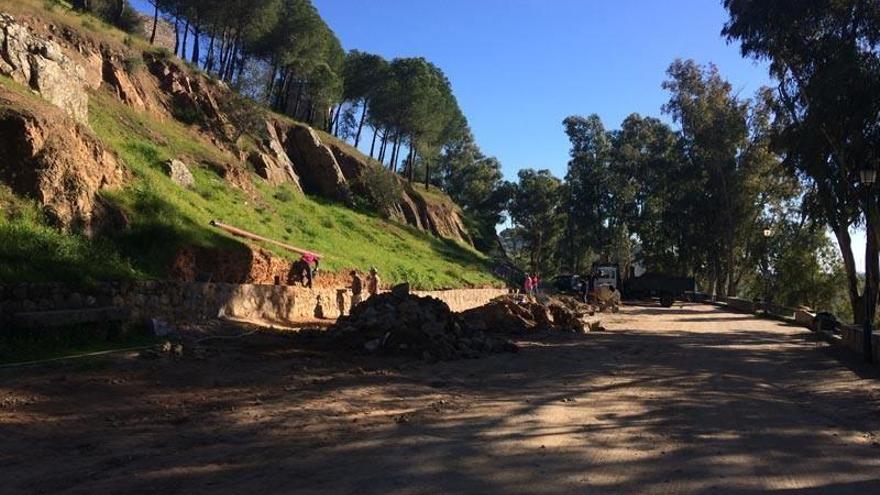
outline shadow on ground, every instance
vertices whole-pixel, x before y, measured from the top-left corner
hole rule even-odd
[[[862,494],[880,491],[880,390],[877,371],[811,337],[810,332],[693,305],[687,309],[628,308],[609,332],[525,339],[519,355],[495,355],[485,359],[431,364],[335,356],[296,349],[281,337],[221,344],[206,361],[157,362],[125,361],[97,371],[47,370],[27,376],[0,375],[0,393],[26,401],[0,408],[0,474],[16,492],[79,493],[421,493],[699,493]]]

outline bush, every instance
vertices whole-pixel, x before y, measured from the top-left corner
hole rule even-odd
[[[294,194],[287,189],[281,189],[274,194],[275,199],[281,202],[291,202],[294,198]]]
[[[131,74],[136,72],[142,69],[146,65],[142,57],[136,54],[132,54],[123,59],[123,66],[126,71]]]
[[[171,59],[172,53],[168,48],[164,47],[154,47],[153,53],[161,60],[165,61]]]
[[[387,216],[400,201],[403,191],[396,174],[379,166],[368,166],[356,180],[354,190],[358,192],[359,199],[365,201],[371,208]]]
[[[265,132],[266,112],[254,101],[235,92],[228,92],[223,98],[219,99],[220,110],[224,113],[235,131],[232,141],[233,143],[237,142],[245,134],[257,137],[262,139]]]

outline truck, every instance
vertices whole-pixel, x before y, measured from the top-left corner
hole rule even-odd
[[[630,299],[639,299],[657,297],[662,307],[671,307],[676,299],[684,299],[686,293],[695,292],[696,288],[695,278],[670,275],[659,273],[647,272],[642,275],[626,280],[621,289],[624,297]]]
[[[597,263],[592,266],[595,277],[595,286],[610,285],[620,289],[623,297],[629,299],[658,298],[662,307],[671,307],[676,299],[683,299],[688,292],[695,292],[695,279],[691,277],[685,277],[654,272],[646,272],[639,276],[633,276],[621,282],[619,265],[608,263]]]

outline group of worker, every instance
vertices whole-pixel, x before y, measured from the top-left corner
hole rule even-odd
[[[533,297],[537,295],[538,289],[540,285],[541,280],[538,274],[532,274],[526,273],[524,278],[523,289],[523,293],[529,296]]]
[[[362,279],[358,270],[353,270],[350,272],[351,284],[350,288],[352,292],[351,307],[352,309],[362,301],[362,297],[365,281]],[[369,296],[373,296],[379,293],[381,280],[378,275],[378,270],[374,267],[370,267],[369,274],[366,278],[366,289]]]
[[[368,274],[364,280],[359,271],[355,269],[350,271],[350,286],[346,287],[352,292],[350,307],[352,309],[362,301],[365,288],[369,297],[378,294],[381,284],[381,280],[375,267],[371,267]],[[295,263],[292,269],[293,272],[290,278],[292,283],[300,282],[304,286],[312,289],[313,279],[317,272],[320,261],[320,257],[313,253],[307,252],[302,254],[300,260]]]

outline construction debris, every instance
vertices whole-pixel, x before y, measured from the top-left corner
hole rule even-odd
[[[467,326],[472,329],[491,333],[510,334],[522,334],[534,332],[566,332],[583,333],[587,331],[584,317],[589,313],[589,306],[579,303],[573,298],[566,299],[543,297],[536,299],[520,295],[505,295],[492,300],[486,305],[463,312],[461,316]]]
[[[349,349],[365,351],[369,353],[384,353],[416,356],[425,360],[448,360],[464,358],[475,358],[487,353],[506,352],[516,352],[516,345],[502,338],[488,334],[465,324],[460,317],[451,311],[446,303],[431,297],[421,297],[411,294],[407,285],[403,284],[395,287],[389,292],[376,295],[355,307],[350,316],[341,317],[329,332],[336,342]]]

